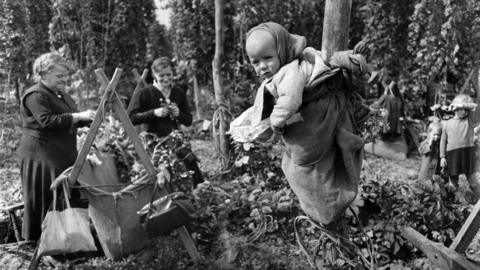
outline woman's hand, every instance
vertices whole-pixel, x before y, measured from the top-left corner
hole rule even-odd
[[[178,117],[179,113],[179,109],[177,105],[175,104],[177,103],[170,103],[168,106],[169,112],[173,115],[171,116]]]
[[[442,157],[444,158],[441,158],[440,162],[440,166],[443,168],[447,167],[447,162],[446,158]]]
[[[88,110],[80,112],[72,113],[73,121],[75,123],[79,122],[80,121],[93,121],[96,115],[96,112],[92,110]]]
[[[154,110],[154,115],[158,117],[165,117],[169,114],[169,110],[168,107],[163,106],[161,107],[160,107]]]

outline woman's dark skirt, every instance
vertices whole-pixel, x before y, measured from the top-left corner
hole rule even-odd
[[[20,164],[24,203],[24,214],[22,226],[22,237],[26,240],[36,241],[40,238],[41,232],[41,224],[52,202],[53,195],[50,189],[50,185],[57,175],[56,168],[49,166],[44,162],[27,158],[22,159]]]
[[[24,205],[25,203],[22,231],[22,237],[26,240],[36,241],[40,238],[41,232],[41,225],[53,199],[53,194],[50,188],[51,182],[66,169],[74,163],[77,155],[76,144],[76,136],[69,133],[60,133],[56,134],[52,137],[31,136],[24,133],[21,140],[18,150],[18,157],[20,165]],[[63,193],[59,192],[59,200]]]

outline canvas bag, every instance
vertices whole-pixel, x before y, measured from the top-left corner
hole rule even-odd
[[[150,201],[153,190],[154,177],[147,175],[135,182],[137,184],[130,184],[122,183],[118,174],[113,155],[107,152],[97,156],[100,162],[93,162],[87,159],[77,180],[78,184],[82,187],[80,190],[81,194],[88,199],[89,204],[88,213],[96,230],[98,238],[106,257],[113,260],[119,260],[127,255],[140,251],[150,243],[148,238],[137,218],[132,218],[140,208]]]
[[[72,253],[80,251],[97,251],[91,231],[87,209],[77,208],[72,208],[69,203],[68,194],[66,190],[65,184],[62,184],[63,190],[67,207],[64,211],[56,211],[57,193],[56,189],[53,192],[53,210],[48,212],[42,224],[42,232],[39,244],[38,254],[55,254]]]
[[[286,150],[282,160],[282,168],[290,186],[299,199],[302,210],[312,219],[323,224],[329,224],[338,218],[356,197],[361,168],[364,142],[362,137],[355,133],[355,118],[356,105],[350,101],[351,94],[345,84],[342,76],[339,74],[318,86],[316,97],[308,99],[311,101],[301,106],[300,112],[304,121],[298,122],[286,127],[283,136]]]

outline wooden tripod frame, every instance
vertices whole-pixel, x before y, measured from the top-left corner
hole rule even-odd
[[[141,76],[136,68],[133,68],[132,71],[133,74],[136,82],[136,86],[134,90],[134,93],[137,89],[142,88],[147,86],[147,82],[145,80],[148,74],[148,69],[144,69],[142,73],[142,75]]]
[[[136,151],[149,176],[156,180],[158,172],[152,164],[151,160],[143,146],[139,137],[127,113],[123,107],[120,99],[115,90],[121,75],[122,69],[116,68],[112,79],[109,81],[103,70],[99,69],[95,70],[96,75],[101,84],[101,88],[104,92],[98,108],[96,114],[81,150],[74,164],[70,175],[68,179],[69,184],[75,183],[79,176],[88,154],[103,120],[103,116],[104,104],[109,103],[113,112],[123,125],[126,133],[132,141]],[[194,242],[186,228],[183,226],[176,230],[193,261],[198,261],[200,256],[195,246]],[[61,183],[61,179],[58,179],[51,184],[53,189]],[[161,196],[168,194],[167,189],[163,189],[159,191]]]

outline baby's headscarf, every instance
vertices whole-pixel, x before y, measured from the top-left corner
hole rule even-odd
[[[251,33],[257,30],[263,30],[271,34],[276,42],[275,46],[277,49],[281,67],[282,66],[296,59],[300,58],[301,55],[306,46],[306,38],[302,36],[294,34],[290,34],[284,27],[277,23],[273,22],[267,22],[258,25],[250,29],[247,33],[246,38],[248,39]]]

